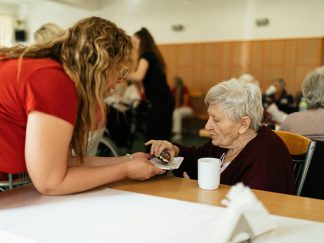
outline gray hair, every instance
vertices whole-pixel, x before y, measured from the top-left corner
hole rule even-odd
[[[38,43],[42,43],[47,42],[51,40],[57,36],[63,33],[64,31],[63,29],[54,23],[44,23],[39,29],[35,31],[34,36],[35,41]]]
[[[250,128],[257,131],[260,126],[263,115],[263,110],[262,103],[261,92],[259,88],[255,83],[238,80],[233,78],[233,79],[219,83],[209,89],[205,98],[205,105],[214,104],[219,104],[223,113],[231,120],[235,122],[239,122],[244,116],[248,116],[251,120]]]
[[[308,109],[311,109],[324,108],[324,66],[321,67],[316,69],[308,73],[305,78],[302,84],[302,91],[303,95],[305,98],[308,105]]]

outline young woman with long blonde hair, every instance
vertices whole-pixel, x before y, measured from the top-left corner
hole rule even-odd
[[[130,37],[113,23],[98,17],[91,17],[82,20],[52,40],[41,44],[35,44],[28,47],[19,46],[0,49],[0,175],[6,173],[19,173],[27,171],[34,185],[39,192],[49,195],[57,195],[68,194],[83,191],[115,181],[127,178],[143,180],[165,172],[153,165],[148,159],[148,155],[139,152],[129,156],[108,158],[102,157],[86,157],[89,132],[97,124],[101,125],[105,118],[105,105],[104,100],[116,83],[127,76],[127,63],[132,51],[132,42]],[[72,148],[75,154],[71,154]]]

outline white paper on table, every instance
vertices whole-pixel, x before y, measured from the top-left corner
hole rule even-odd
[[[162,169],[167,170],[174,170],[179,168],[184,158],[185,157],[174,157],[172,161],[168,163],[165,163],[163,162],[159,159],[155,157],[150,160],[155,166],[156,166]]]
[[[13,234],[12,233],[0,230],[0,243],[19,243],[36,243],[35,241],[29,240],[20,236]]]
[[[103,243],[109,242],[120,243],[170,243],[221,243],[222,233],[222,226],[228,209],[220,207],[177,200],[105,188],[97,190],[73,195],[61,196],[42,196],[16,202],[14,207],[9,206],[0,210],[0,229],[38,242],[55,243],[86,243],[90,242]],[[324,238],[324,224],[316,222],[273,216],[278,226],[274,231],[256,238],[255,242],[267,243],[272,242],[280,243],[293,242],[321,242]]]

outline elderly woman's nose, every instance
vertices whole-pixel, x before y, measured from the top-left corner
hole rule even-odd
[[[211,126],[210,125],[210,119],[209,117],[205,125],[205,129],[209,130]]]

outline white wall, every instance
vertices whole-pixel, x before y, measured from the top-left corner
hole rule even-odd
[[[106,18],[115,22],[131,34],[143,26],[147,27],[152,33],[158,43],[196,42],[222,40],[261,39],[320,36],[324,36],[324,0],[107,0],[106,6],[101,9],[93,11],[87,10],[47,1],[37,1],[28,3],[27,12],[27,25],[31,34],[42,24],[46,22],[54,22],[64,27],[71,25],[81,18],[94,15]],[[255,18],[265,17],[270,20],[270,25],[263,27],[256,27]],[[170,28],[174,24],[181,24],[185,26],[184,31],[175,32]]]
[[[252,39],[259,39],[320,36],[324,36],[324,0],[180,0],[135,0],[131,1],[123,0],[116,0],[111,2],[110,6],[97,12],[101,16],[110,17],[128,31],[132,33],[137,30],[142,26],[149,28],[158,42],[162,43],[173,42],[189,42],[223,40]],[[255,24],[255,18],[265,17],[270,20],[270,25],[263,27],[257,27]],[[175,32],[171,30],[171,24],[184,24],[185,30],[181,32]],[[139,5],[134,5],[135,1]]]
[[[29,28],[29,32],[33,33],[43,24],[47,22],[53,22],[64,28],[66,28],[78,21],[79,19],[87,17],[92,16],[91,12],[83,9],[62,4],[53,2],[45,1],[40,1],[28,5],[28,16],[27,21]]]
[[[5,3],[1,3],[0,6],[0,14],[7,14],[16,15],[18,11],[18,7],[16,5]]]

